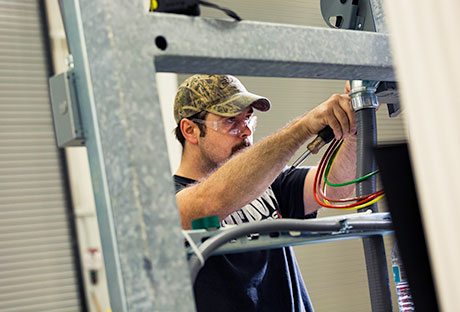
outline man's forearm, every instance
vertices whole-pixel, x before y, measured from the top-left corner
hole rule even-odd
[[[356,170],[356,136],[348,136],[344,141],[337,155],[330,171],[328,179],[333,182],[349,181],[355,178]],[[313,192],[313,188],[316,172],[317,174],[318,166],[311,168],[306,177],[304,188],[304,194],[305,196],[304,201],[305,213],[306,215],[316,211],[321,207],[315,200]],[[337,188],[333,187],[329,187],[328,189],[327,195],[334,198],[345,198],[350,196],[354,191],[354,185],[342,187]]]
[[[356,178],[356,136],[348,136],[344,141],[336,157],[329,173],[328,179],[332,182],[338,183],[352,180]],[[328,196],[336,198],[344,198],[348,197],[354,193],[355,187],[353,183],[352,185],[341,187],[328,187]]]

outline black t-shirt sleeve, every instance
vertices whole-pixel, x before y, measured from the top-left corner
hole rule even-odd
[[[197,181],[188,178],[175,175],[174,174],[173,178],[175,186],[175,190],[177,194],[178,192],[192,184],[196,183]]]
[[[309,169],[306,167],[296,168],[297,169],[288,168],[279,175],[272,184],[272,189],[278,201],[280,212],[283,218],[295,218],[299,219],[316,217],[316,212],[311,214],[305,215],[304,202],[304,189],[305,179]]]

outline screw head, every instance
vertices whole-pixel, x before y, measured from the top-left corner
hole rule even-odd
[[[63,115],[67,114],[68,110],[68,105],[67,100],[66,102],[65,100],[61,102],[59,106],[59,112],[62,116]]]

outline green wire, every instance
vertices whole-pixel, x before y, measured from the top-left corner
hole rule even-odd
[[[324,175],[324,179],[326,184],[333,187],[339,187],[346,186],[352,184],[361,182],[371,177],[379,172],[379,170],[376,170],[365,175],[361,177],[348,181],[340,183],[333,183],[329,181],[327,177],[328,177],[332,164],[341,146],[341,144],[334,152],[330,159],[329,159]]]

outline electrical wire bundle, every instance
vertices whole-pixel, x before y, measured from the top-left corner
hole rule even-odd
[[[341,199],[329,198],[326,194],[326,186],[331,187],[341,187],[361,182],[372,177],[379,172],[377,170],[369,173],[364,176],[349,181],[338,183],[333,183],[328,180],[328,176],[334,160],[344,140],[334,140],[332,142],[323,156],[318,167],[315,177],[313,191],[315,199],[320,206],[327,208],[350,210],[365,208],[379,201],[384,195],[384,191],[382,190],[366,195]]]

